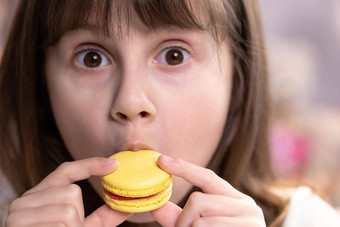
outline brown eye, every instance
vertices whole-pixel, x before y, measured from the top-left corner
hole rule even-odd
[[[85,55],[84,60],[84,64],[88,67],[96,67],[100,66],[100,65],[102,61],[101,57],[98,53],[94,52],[89,52]]]
[[[185,50],[181,47],[171,47],[173,48],[169,48],[165,49],[159,53],[159,55],[155,58],[155,62],[173,66],[181,64],[186,61],[189,57],[190,56],[189,52]]]
[[[89,68],[95,68],[103,66],[110,64],[110,60],[103,54],[99,51],[95,50],[85,50],[76,55],[76,61],[83,66]]]
[[[181,51],[176,49],[172,49],[168,51],[165,56],[166,60],[166,62],[170,65],[175,65],[179,64],[183,62],[184,57]]]

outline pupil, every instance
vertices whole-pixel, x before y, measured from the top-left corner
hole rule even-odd
[[[94,52],[90,52],[86,54],[84,60],[84,64],[88,67],[98,67],[101,63],[102,60],[100,55],[98,53]]]
[[[175,65],[179,64],[183,62],[183,57],[184,59],[182,52],[178,50],[174,50],[176,49],[172,50],[169,50],[166,55],[166,60],[169,65]]]

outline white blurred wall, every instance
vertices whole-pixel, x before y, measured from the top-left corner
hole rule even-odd
[[[299,99],[306,99],[313,104],[324,105],[340,105],[340,0],[259,0],[262,12],[262,16],[270,59],[271,69],[274,79],[281,81],[286,80],[285,84],[292,86],[287,88],[291,92],[300,93]],[[274,77],[284,77],[278,79]]]

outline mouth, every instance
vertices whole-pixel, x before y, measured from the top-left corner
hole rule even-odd
[[[148,150],[153,150],[155,149],[151,146],[144,143],[138,142],[134,142],[130,143],[125,144],[127,145],[122,146],[120,151],[124,151],[128,150],[131,151]]]

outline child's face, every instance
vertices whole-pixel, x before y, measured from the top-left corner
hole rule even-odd
[[[114,37],[105,38],[93,27],[89,26],[81,30],[72,31],[65,34],[57,45],[48,49],[46,70],[49,95],[55,119],[63,139],[74,159],[80,159],[97,156],[108,157],[121,150],[153,149],[166,155],[186,160],[201,166],[206,166],[213,154],[220,140],[227,116],[231,87],[231,61],[228,49],[225,44],[217,48],[215,41],[207,32],[202,31],[164,28],[155,32],[148,29],[138,20],[130,21],[132,28],[131,32],[122,39]],[[177,202],[190,190],[190,185],[177,177],[174,181],[173,201]],[[100,195],[101,191],[98,179],[89,179]]]

